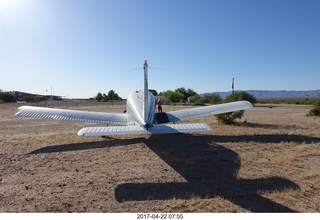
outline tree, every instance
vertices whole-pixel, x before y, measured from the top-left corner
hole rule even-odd
[[[15,100],[15,99],[14,95],[10,92],[3,92],[1,89],[0,92],[0,100],[1,100],[5,102],[14,102]]]
[[[110,90],[108,93],[108,100],[112,100],[111,101],[120,99],[119,95],[113,90]]]
[[[226,97],[224,101],[226,103],[230,102],[243,100],[248,101],[252,104],[255,104],[256,102],[256,98],[252,95],[244,91],[239,91],[241,92],[235,92]],[[222,123],[225,124],[234,124],[236,119],[240,119],[243,117],[244,111],[245,110],[242,110],[238,111],[232,112],[216,115],[217,120]]]
[[[104,92],[103,97],[105,101],[108,101],[108,97]]]
[[[189,97],[193,97],[191,96],[198,94],[192,89],[188,88],[187,90],[183,87],[181,87],[177,89],[176,88],[175,92],[178,92],[183,94],[183,99],[188,99]]]
[[[194,95],[190,98],[193,103],[200,104],[208,103],[212,104],[216,104],[221,103],[222,99],[220,95],[216,93],[207,93],[202,96],[202,97],[197,94]]]
[[[190,101],[196,104],[202,104],[204,103],[200,101],[202,101],[200,96],[197,94],[194,95],[190,97]]]
[[[166,98],[166,100],[173,102],[179,102],[184,96],[183,94],[179,92],[176,92],[169,90],[166,91],[161,94]]]
[[[240,92],[235,92],[231,94],[225,98],[225,102],[229,102],[236,101],[244,100],[249,102],[253,105],[257,102],[256,98],[251,94],[247,92],[243,91],[238,91]]]
[[[32,95],[28,95],[23,97],[23,101],[28,102],[35,102],[37,98],[37,97]]]
[[[158,94],[156,90],[150,89],[149,88],[149,92],[150,92],[155,96],[159,95]]]
[[[101,93],[102,92],[98,92],[96,97],[95,98],[99,103],[101,101],[103,97]]]
[[[175,92],[183,94],[183,97],[181,98],[186,99],[188,98],[187,95],[187,90],[183,87],[181,87],[177,89],[176,88]]]
[[[204,102],[205,103],[216,104],[221,103],[222,99],[220,95],[216,93],[208,93],[204,94],[202,98]]]
[[[189,88],[187,90],[187,98],[191,97],[195,95],[197,95],[197,94],[193,89]]]

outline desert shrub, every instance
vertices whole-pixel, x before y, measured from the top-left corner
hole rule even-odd
[[[31,95],[28,95],[23,97],[23,101],[28,102],[34,102],[36,99],[36,97]]]
[[[287,104],[304,105],[313,105],[316,100],[318,100],[312,97],[307,100],[303,98],[294,98],[280,99],[276,98],[272,99],[263,99],[257,100],[257,103],[264,104]]]
[[[239,91],[241,92],[235,92],[226,97],[224,101],[226,103],[230,102],[239,101],[243,100],[248,101],[252,104],[255,104],[257,101],[255,97],[251,94],[248,93],[244,91]],[[221,123],[226,124],[234,124],[236,119],[240,119],[243,117],[244,111],[245,110],[242,110],[238,111],[232,112],[216,115],[216,119]]]
[[[320,99],[316,101],[315,101],[313,105],[313,107],[307,114],[307,116],[320,116]]]
[[[226,124],[233,124],[235,123],[235,119],[241,119],[243,117],[244,111],[245,110],[242,110],[238,111],[232,112],[216,115],[217,120],[221,123]]]

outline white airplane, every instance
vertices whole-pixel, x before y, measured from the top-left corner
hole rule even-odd
[[[81,122],[85,122],[123,125],[121,126],[87,127],[81,129],[78,133],[79,136],[109,136],[120,135],[143,134],[157,134],[176,133],[199,132],[209,131],[213,128],[205,124],[201,123],[175,124],[175,122],[185,120],[213,115],[253,108],[250,102],[244,101],[240,101],[216,105],[192,108],[161,113],[155,113],[156,102],[153,94],[148,91],[148,65],[146,59],[143,66],[144,72],[144,91],[134,91],[129,94],[125,113],[109,113],[59,109],[40,107],[22,106],[17,109],[15,115],[20,116],[62,120],[68,120]],[[174,124],[165,124],[170,122]]]

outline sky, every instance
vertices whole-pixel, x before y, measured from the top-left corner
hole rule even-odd
[[[231,91],[232,78],[234,78],[235,90],[320,90],[320,0],[314,0],[181,0],[21,0],[0,0],[0,89],[7,91],[20,91],[39,94],[51,94],[72,98],[86,98],[93,97],[99,92],[107,94],[112,89],[122,98],[126,98],[130,91],[143,89],[143,61],[148,60],[149,67],[161,68],[166,70],[149,69],[149,88],[161,92],[168,90],[174,90],[181,87],[190,88],[199,93]]]

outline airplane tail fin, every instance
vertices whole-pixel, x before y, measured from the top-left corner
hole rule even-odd
[[[148,118],[148,67],[147,60],[144,60],[144,66],[143,64],[144,74],[144,88],[143,105],[143,116],[144,122],[146,122]]]

